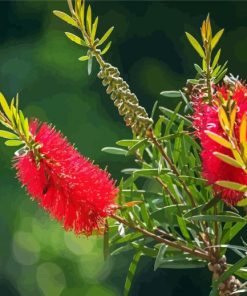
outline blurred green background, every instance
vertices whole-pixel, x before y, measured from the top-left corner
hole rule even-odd
[[[113,146],[117,140],[131,135],[123,123],[96,76],[98,69],[94,64],[93,74],[88,78],[86,64],[80,62],[76,59],[82,55],[81,49],[65,38],[63,31],[70,31],[71,28],[53,16],[52,10],[67,10],[66,2],[57,1],[0,1],[0,89],[10,99],[19,91],[22,107],[27,115],[53,123],[76,145],[81,153],[95,160],[102,168],[106,166],[115,178],[119,178],[121,170],[130,162],[124,158],[107,155],[100,151],[103,146]],[[194,77],[193,62],[199,62],[195,53],[185,39],[184,31],[188,31],[199,37],[199,27],[206,14],[210,12],[214,29],[225,27],[226,32],[222,40],[223,53],[222,60],[230,59],[229,64],[232,73],[245,79],[247,60],[247,29],[246,25],[247,2],[206,2],[110,1],[93,1],[93,11],[99,15],[101,33],[114,23],[115,31],[112,36],[113,46],[106,59],[117,66],[149,112],[157,98],[161,104],[173,108],[177,101],[168,101],[158,95],[163,90],[180,88],[185,84],[186,78]],[[55,296],[114,296],[121,295],[131,255],[127,253],[113,258],[104,264],[102,253],[102,239],[95,237],[88,238],[76,237],[71,233],[67,233],[32,201],[27,196],[15,177],[15,172],[11,167],[11,159],[15,150],[5,148],[1,142],[0,153],[0,233],[1,237],[0,250],[0,296],[24,295],[29,296],[38,295]],[[169,270],[159,270],[153,273],[153,262],[143,259],[138,269],[131,294],[136,296],[159,295],[208,295],[210,279],[206,270],[179,271]]]

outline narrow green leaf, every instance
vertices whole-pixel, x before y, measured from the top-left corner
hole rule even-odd
[[[247,198],[246,198],[242,200],[237,203],[237,206],[242,207],[247,207]]]
[[[190,269],[205,268],[206,264],[207,263],[197,260],[190,260],[192,261],[186,260],[180,260],[180,262],[175,262],[171,259],[168,259],[162,263],[159,268],[174,269]]]
[[[239,270],[235,271],[235,273],[234,274],[245,280],[247,280],[247,268],[240,268]]]
[[[83,2],[80,10],[80,14],[79,16],[81,21],[81,25],[84,30],[85,28],[85,0],[83,0]]]
[[[120,155],[124,155],[126,156],[128,152],[127,150],[119,148],[113,147],[104,147],[101,151],[111,154]]]
[[[145,176],[149,177],[154,176],[161,176],[162,174],[166,174],[171,170],[164,168],[166,169],[159,170],[158,168],[156,169],[138,169],[133,172],[134,177],[139,176]]]
[[[94,42],[95,38],[98,25],[99,18],[97,16],[93,24],[91,36],[93,42]]]
[[[153,106],[151,114],[151,118],[154,119],[155,112],[156,110],[158,105],[158,101],[156,101]]]
[[[128,155],[134,154],[137,150],[146,145],[144,144],[147,144],[147,139],[143,139],[139,141],[130,148],[128,152]]]
[[[5,145],[8,146],[19,146],[24,144],[22,141],[18,140],[7,140],[6,142],[5,140]]]
[[[190,33],[187,32],[185,33],[189,41],[194,48],[197,52],[202,58],[205,58],[205,54],[203,50],[203,49],[199,43]]]
[[[87,27],[88,31],[90,34],[91,36],[92,26],[92,12],[91,5],[89,5],[87,11],[86,22],[87,20]]]
[[[194,65],[194,66],[198,74],[202,75],[203,73],[203,71],[199,65],[195,64]]]
[[[0,95],[0,103],[5,114],[10,120],[12,120],[11,111],[7,102],[3,94],[1,92]]]
[[[156,249],[150,248],[144,245],[140,244],[136,242],[131,242],[131,245],[137,250],[142,252],[142,255],[145,255],[152,258],[156,258],[157,254],[158,254],[158,250]]]
[[[92,56],[90,59],[89,57],[88,64],[88,75],[91,75],[92,71],[93,60]]]
[[[107,53],[111,46],[112,42],[110,41],[103,50],[102,49],[101,55],[103,55]]]
[[[210,221],[219,222],[245,222],[247,221],[243,218],[239,216],[232,216],[228,214],[229,215],[201,215],[193,216],[186,219],[188,219],[194,221],[203,221],[212,222]]]
[[[199,85],[199,80],[197,79],[188,79],[187,82],[188,83],[197,85],[198,83]]]
[[[154,267],[154,271],[156,271],[160,266],[164,257],[166,251],[168,246],[164,244],[162,244],[159,249],[159,251],[155,261]]]
[[[160,95],[170,98],[180,98],[181,96],[181,92],[179,91],[164,91],[160,93]]]
[[[65,34],[70,40],[79,45],[86,46],[87,46],[84,40],[83,40],[79,37],[69,32],[65,32]]]
[[[215,133],[214,133],[210,131],[206,130],[205,132],[209,137],[210,138],[219,144],[226,148],[230,149],[232,148],[231,143],[224,138]]]
[[[232,240],[241,230],[245,227],[247,219],[247,216],[245,216],[246,221],[244,222],[239,222],[234,225],[227,230],[228,231],[224,233],[222,237],[221,243],[223,244],[228,242]]]
[[[214,69],[218,63],[221,53],[221,49],[220,48],[214,58],[212,65],[212,69]]]
[[[17,135],[7,131],[1,130],[0,131],[0,137],[7,139],[18,139],[19,137]]]
[[[133,280],[137,267],[138,264],[142,254],[140,251],[135,254],[131,263],[129,269],[125,283],[124,290],[124,296],[128,296],[131,286]]]
[[[218,31],[212,39],[211,46],[212,50],[213,50],[215,46],[216,46],[223,34],[224,33],[224,29],[220,29],[222,30]]]
[[[187,241],[190,241],[191,240],[190,235],[188,231],[186,226],[186,222],[183,217],[177,216],[177,218],[178,224],[182,234]]]
[[[132,241],[136,240],[144,236],[142,235],[144,234],[142,234],[138,232],[134,232],[127,234],[122,237],[118,236],[113,238],[113,239],[110,240],[110,244],[112,244],[110,245],[115,244],[128,243]]]
[[[90,59],[90,57],[88,56],[82,56],[78,59],[81,61],[86,61]]]
[[[247,186],[245,185],[240,184],[235,182],[225,181],[217,181],[216,184],[223,187],[230,189],[235,190],[242,192],[246,192],[247,190]]]
[[[131,147],[140,141],[141,140],[129,139],[130,140],[126,139],[127,140],[123,139],[125,140],[121,140],[115,143],[117,144],[117,145],[125,147]]]
[[[141,211],[141,215],[144,222],[147,226],[148,229],[152,230],[153,226],[153,222],[151,217],[150,216],[147,206],[148,205],[144,202],[140,205]]]
[[[53,14],[62,20],[75,27],[78,27],[76,21],[70,16],[65,13],[60,11],[55,10],[54,9]]]
[[[174,115],[175,117],[174,119],[178,118],[180,120],[184,120],[184,122],[187,126],[191,126],[192,124],[190,120],[189,120],[185,117],[177,112],[177,108],[173,111],[167,108],[163,107],[159,107],[159,109],[160,111],[171,119]],[[181,104],[177,106],[178,108],[182,105]],[[176,111],[176,113],[174,112]],[[174,114],[175,113],[175,116]]]
[[[188,209],[188,207],[189,206],[181,204],[183,205],[174,205],[166,206],[151,213],[151,217],[157,221],[162,225],[162,224],[166,223],[169,225],[173,225],[177,224],[177,221],[176,216],[178,215],[184,210]]]
[[[218,158],[224,162],[231,165],[232,166],[238,168],[242,168],[242,166],[238,161],[233,158],[229,156],[218,152],[214,152],[213,154]]]
[[[107,31],[100,40],[98,44],[98,46],[102,45],[108,38],[111,34],[114,29],[114,27],[112,27],[107,30]]]
[[[215,84],[219,83],[221,79],[223,79],[228,70],[229,69],[225,69],[221,74],[219,74],[214,82]]]

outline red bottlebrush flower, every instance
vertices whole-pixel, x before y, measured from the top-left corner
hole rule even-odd
[[[46,123],[39,124],[35,119],[30,125],[30,131],[34,138],[35,142],[40,144],[39,152],[42,157],[38,162],[31,151],[24,155],[16,157],[16,163],[17,175],[20,181],[26,188],[28,192],[43,208],[49,212],[52,217],[63,223],[65,230],[73,230],[77,234],[82,234],[91,235],[94,230],[99,231],[101,226],[104,226],[104,219],[114,212],[115,199],[118,189],[114,186],[114,182],[109,178],[109,174],[91,163],[85,158],[64,138],[62,134]]]
[[[215,182],[223,180],[239,183],[247,186],[247,174],[242,169],[234,167],[224,162],[215,156],[213,152],[219,152],[234,158],[230,149],[225,148],[208,137],[208,135],[204,132],[207,130],[219,135],[224,138],[227,139],[226,135],[220,124],[218,116],[218,110],[217,106],[208,104],[204,102],[200,93],[198,97],[193,99],[194,108],[193,123],[196,129],[196,133],[201,142],[202,152],[201,151],[203,177],[208,180],[209,184],[215,184]],[[236,82],[234,87],[225,84],[216,89],[213,99],[219,102],[220,97],[226,100],[233,99],[237,105],[237,112],[234,130],[237,139],[239,142],[239,127],[243,116],[247,111],[247,87],[239,82]],[[233,190],[227,189],[216,185],[212,185],[216,194],[221,196],[226,203],[234,205],[243,198],[243,193]]]

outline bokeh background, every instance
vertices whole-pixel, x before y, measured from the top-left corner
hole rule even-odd
[[[72,29],[52,15],[52,10],[67,10],[66,2],[62,1],[0,1],[0,89],[10,99],[19,91],[22,107],[26,115],[55,124],[78,148],[80,152],[94,160],[103,168],[107,166],[114,178],[120,178],[122,169],[131,161],[123,157],[111,156],[101,152],[101,147],[114,145],[117,140],[131,136],[129,131],[124,125],[96,76],[98,69],[94,64],[92,75],[88,78],[86,64],[80,62],[76,59],[82,55],[81,49],[65,38],[63,31],[68,31]],[[199,37],[199,26],[209,11],[214,29],[225,27],[226,31],[221,43],[223,48],[222,61],[229,60],[229,66],[232,73],[245,79],[247,62],[247,2],[207,2],[109,1],[92,1],[93,10],[100,18],[100,29],[101,33],[114,23],[115,31],[112,36],[113,46],[106,59],[117,66],[149,112],[157,99],[162,104],[173,108],[177,102],[160,97],[160,91],[180,88],[185,84],[186,78],[194,77],[193,62],[199,62],[196,54],[185,39],[184,31],[188,31]],[[1,141],[0,149],[0,296],[40,296],[116,296],[122,294],[126,273],[132,256],[128,253],[111,258],[107,262],[103,262],[102,249],[102,239],[96,237],[90,238],[76,237],[71,233],[67,233],[27,196],[15,177],[15,171],[11,168],[14,149],[6,148]],[[132,296],[163,295],[169,296],[188,295],[208,295],[210,279],[206,270],[179,271],[169,270],[159,270],[153,273],[153,262],[144,258],[138,268],[131,293]]]

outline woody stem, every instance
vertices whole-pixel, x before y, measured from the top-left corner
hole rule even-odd
[[[121,223],[135,230],[144,234],[144,235],[149,237],[161,243],[163,243],[167,245],[168,246],[173,247],[177,249],[190,254],[198,257],[204,260],[210,261],[210,257],[208,253],[202,249],[196,248],[190,248],[175,241],[170,240],[157,235],[156,234],[137,225],[133,224],[121,217],[115,214],[114,213],[111,217]]]

